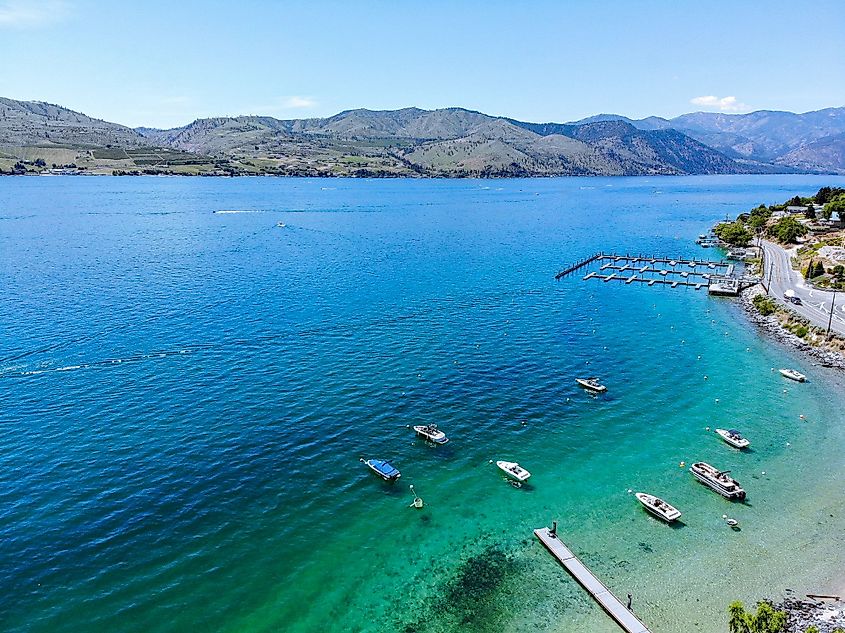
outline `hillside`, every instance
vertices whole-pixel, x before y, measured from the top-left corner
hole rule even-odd
[[[80,113],[58,106],[41,102],[25,102],[0,97],[0,145],[19,146],[55,145],[94,146],[119,145],[125,147],[135,147],[147,144],[144,138],[136,131],[125,126],[92,118]]]
[[[747,114],[731,114],[700,112],[687,114],[668,120],[657,117],[635,120],[620,115],[602,114],[575,122],[579,125],[602,121],[625,121],[641,129],[673,129],[693,138],[742,164],[761,171],[776,171],[778,168],[814,172],[845,173],[840,157],[845,153],[845,108],[839,107],[799,114],[779,111],[758,111]]]
[[[329,163],[354,156],[364,168],[432,176],[509,175],[541,176],[560,175],[617,175],[707,173],[741,173],[749,170],[683,134],[639,129],[621,122],[574,125],[525,123],[458,108],[431,111],[409,108],[395,111],[350,110],[325,119],[279,120],[266,117],[243,117],[202,119],[180,129],[143,132],[150,141],[188,151],[275,160],[288,164],[295,157],[308,158],[317,168],[329,168]]]
[[[744,115],[694,113],[670,120],[654,117],[636,120],[607,113],[567,124],[525,122],[458,108],[431,110],[411,108],[390,111],[350,110],[325,118],[283,120],[265,116],[217,117],[197,120],[185,126],[167,130],[141,127],[136,129],[95,119],[59,106],[0,98],[0,170],[36,171],[40,169],[70,167],[94,173],[140,173],[462,177],[471,176],[654,175],[844,171],[845,108],[803,114],[760,112]]]

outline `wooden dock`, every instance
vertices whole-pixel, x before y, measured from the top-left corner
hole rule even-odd
[[[649,629],[617,598],[610,591],[547,527],[534,530],[534,534],[546,548],[617,623],[623,630],[629,633],[650,633]]]

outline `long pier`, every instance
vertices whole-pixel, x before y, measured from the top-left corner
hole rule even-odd
[[[555,279],[558,280],[587,265],[603,257],[603,253],[600,252],[588,258],[579,261],[569,266],[555,275]]]
[[[618,624],[626,633],[650,633],[649,629],[617,598],[610,591],[560,540],[557,535],[547,528],[534,529],[535,535],[545,547]]]

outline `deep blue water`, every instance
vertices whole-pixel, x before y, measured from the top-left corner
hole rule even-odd
[[[825,535],[841,528],[842,418],[837,379],[807,367],[809,385],[784,385],[770,368],[807,362],[771,345],[746,324],[733,303],[694,292],[553,279],[563,265],[598,250],[703,256],[692,240],[721,217],[844,182],[845,178],[795,176],[572,179],[536,180],[402,180],[23,177],[0,179],[0,571],[0,627],[12,631],[522,631],[614,630],[605,617],[531,539],[531,529],[558,517],[571,545],[621,594],[633,590],[652,630],[669,632],[695,621],[701,631],[719,631],[724,605],[735,597],[754,599],[809,581],[833,582],[844,561]],[[735,509],[692,483],[677,462],[707,457],[744,475],[752,504]],[[625,490],[639,485],[678,501],[688,518],[684,530],[662,529],[642,515]],[[735,455],[703,430],[717,423],[738,422],[755,441],[755,452]],[[532,485],[519,491],[502,482],[488,460],[515,459],[533,471]],[[380,484],[357,462],[360,456],[393,458],[404,477],[393,487]],[[454,439],[436,450],[415,441],[406,424],[438,422]],[[572,381],[586,372],[602,375],[612,388],[602,399],[587,398]],[[777,546],[787,538],[805,538],[809,569],[789,576],[796,560]],[[742,514],[744,532],[726,534],[720,515],[726,510]],[[426,510],[408,510],[410,482],[426,500]],[[679,564],[686,559],[704,572],[698,580]],[[734,574],[730,588],[713,579]]]

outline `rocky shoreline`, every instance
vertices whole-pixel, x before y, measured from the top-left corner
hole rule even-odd
[[[814,626],[818,629],[819,633],[837,633],[845,630],[845,604],[841,600],[831,601],[806,598],[802,599],[795,596],[791,591],[787,590],[787,596],[780,602],[773,605],[776,609],[787,613],[787,624],[784,633],[805,633],[809,627]]]
[[[747,315],[750,321],[778,341],[791,346],[805,353],[820,365],[845,370],[845,357],[839,352],[812,345],[783,327],[776,315],[763,316],[753,304],[754,297],[765,292],[759,284],[747,290],[740,295],[740,304]]]

